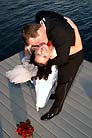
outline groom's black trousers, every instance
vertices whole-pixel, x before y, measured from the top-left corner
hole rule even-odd
[[[70,56],[69,57],[69,62],[67,64],[60,67],[59,65],[58,70],[58,79],[59,81],[57,83],[57,87],[55,93],[56,91],[56,95],[55,100],[50,110],[52,110],[54,108],[59,108],[60,112],[61,111],[63,104],[68,92],[69,92],[69,90],[73,82],[77,72],[83,60],[83,52],[82,50],[78,52],[77,53]]]

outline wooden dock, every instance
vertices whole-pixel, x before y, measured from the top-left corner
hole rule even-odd
[[[6,71],[10,70],[11,69],[18,64],[20,64],[20,58],[18,54],[15,55],[1,62],[0,63],[0,138],[19,138],[15,131],[16,131],[16,124],[20,122],[20,121],[24,121],[29,118],[31,122],[35,129],[33,138],[92,138],[92,63],[89,62],[84,60],[84,61],[79,70],[74,82],[68,95],[66,99],[62,110],[59,115],[48,121],[41,121],[40,118],[42,114],[46,113],[49,109],[53,102],[50,99],[45,108],[41,109],[38,113],[36,110],[35,105],[35,95],[34,90],[30,88],[27,84],[15,85],[10,83],[7,79],[5,75]]]

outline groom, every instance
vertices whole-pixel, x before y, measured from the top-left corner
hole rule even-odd
[[[80,39],[77,42],[77,44],[75,44],[75,40],[76,36],[73,27],[78,28],[74,24],[72,28],[71,25],[71,21],[69,24],[67,19],[66,19],[61,15],[55,12],[49,11],[39,11],[36,15],[36,23],[34,24],[25,26],[23,30],[23,37],[27,46],[31,48],[33,45],[36,46],[44,42],[45,43],[47,44],[49,40],[53,43],[52,44],[55,48],[57,55],[56,57],[51,60],[51,64],[53,65],[57,65],[58,69],[58,77],[57,86],[55,90],[56,95],[55,100],[52,106],[48,112],[41,117],[41,120],[48,120],[59,114],[62,108],[64,101],[69,90],[71,86],[79,67],[83,60],[83,55],[81,39],[79,34],[78,29],[76,29]],[[46,53],[44,52],[44,48],[42,48],[40,52],[41,53],[37,53],[36,56],[41,56],[45,58],[46,57]],[[70,52],[71,49],[71,54],[69,54]]]

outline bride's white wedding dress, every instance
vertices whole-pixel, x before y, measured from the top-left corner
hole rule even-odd
[[[52,71],[51,75],[50,73],[47,80],[42,79],[40,80],[38,79],[33,81],[35,87],[36,97],[36,108],[38,112],[39,110],[39,108],[43,108],[46,104],[52,92],[55,91],[57,78],[58,74],[58,71],[55,65],[53,65],[51,69]],[[20,65],[15,66],[13,69],[7,72],[6,71],[6,76],[10,81],[11,82],[16,84],[21,83],[27,82],[27,81],[31,80],[32,75],[33,76],[36,76],[38,70],[37,66],[33,65],[34,64],[29,64],[29,59],[28,61],[27,57],[24,57],[22,60],[22,64]]]

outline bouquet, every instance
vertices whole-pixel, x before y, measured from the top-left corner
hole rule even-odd
[[[21,122],[18,124],[17,125],[17,129],[16,130],[17,134],[21,136],[23,138],[33,138],[34,127],[32,126],[30,120],[28,118],[25,122]]]

